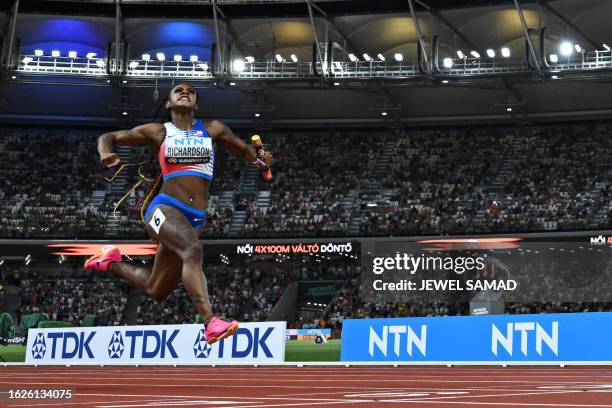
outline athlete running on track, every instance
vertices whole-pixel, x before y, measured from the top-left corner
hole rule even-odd
[[[109,168],[119,164],[119,158],[114,151],[114,145],[127,145],[148,144],[156,154],[163,174],[163,184],[153,189],[153,194],[160,191],[150,203],[145,202],[146,211],[143,217],[148,234],[158,245],[153,268],[123,262],[120,251],[112,246],[105,246],[100,254],[94,255],[85,262],[85,268],[111,272],[129,281],[157,300],[164,300],[181,280],[189,296],[206,327],[205,336],[210,345],[231,335],[238,329],[238,322],[213,316],[208,294],[206,278],[202,270],[203,249],[198,237],[205,223],[209,189],[214,167],[214,147],[219,144],[238,157],[261,167],[272,164],[272,156],[267,152],[260,152],[259,157],[254,148],[236,137],[226,125],[216,120],[196,120],[197,94],[190,83],[180,83],[171,90],[165,102],[165,108],[170,113],[171,121],[164,124],[152,123],[138,126],[129,131],[117,131],[104,134],[97,140],[101,163]]]

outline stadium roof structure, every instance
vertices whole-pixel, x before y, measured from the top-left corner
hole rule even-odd
[[[86,93],[112,102],[88,111],[88,115],[146,117],[144,106],[151,106],[152,88],[185,79],[205,88],[215,103],[205,109],[220,117],[236,116],[248,120],[292,119],[369,118],[386,123],[404,118],[462,117],[466,115],[515,115],[584,111],[606,116],[612,58],[609,18],[612,14],[612,2],[603,0],[383,0],[379,1],[313,0],[137,0],[16,0],[0,4],[0,23],[3,27],[4,78],[8,83],[0,88],[0,112],[9,113],[1,101],[10,89],[25,89],[35,95],[61,89],[61,94],[81,95],[78,85],[95,86]],[[33,111],[56,115],[60,112],[30,103],[16,111],[25,114]],[[57,107],[83,117],[83,110],[63,98]]]

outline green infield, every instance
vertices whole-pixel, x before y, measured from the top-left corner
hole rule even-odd
[[[25,357],[26,349],[25,345],[13,344],[4,346],[0,345],[0,362],[25,362]]]
[[[288,340],[286,343],[285,358],[285,362],[307,362],[312,361],[329,362],[340,361],[340,339],[335,340],[328,340],[328,343],[317,344],[311,341],[295,340]]]
[[[309,341],[291,340],[286,343],[285,361],[290,362],[306,362],[310,361],[331,362],[340,360],[340,340],[329,340],[327,343],[319,344]],[[5,346],[0,346],[0,362],[25,362],[26,347],[23,345],[7,345]]]

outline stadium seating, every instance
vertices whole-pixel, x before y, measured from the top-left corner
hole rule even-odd
[[[351,236],[437,234],[474,232],[588,229],[609,226],[612,207],[610,176],[612,159],[610,143],[611,126],[605,125],[581,125],[514,128],[499,128],[377,132],[355,131],[271,134],[266,137],[267,148],[275,155],[274,178],[270,184],[259,180],[256,168],[242,163],[223,150],[216,154],[216,176],[211,188],[205,237]],[[0,237],[100,238],[104,237],[147,238],[140,219],[140,209],[145,193],[145,188],[132,192],[114,215],[115,202],[139,179],[137,168],[129,167],[110,184],[103,179],[109,175],[99,166],[95,145],[96,132],[82,131],[4,129],[0,138],[0,151],[8,158],[0,166],[4,177],[0,181]],[[156,165],[149,160],[146,149],[120,147],[118,151],[124,162],[146,162],[142,169],[149,175],[156,174]],[[24,179],[38,181],[34,183],[22,183]]]

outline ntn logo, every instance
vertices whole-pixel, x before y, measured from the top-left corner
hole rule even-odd
[[[427,344],[427,325],[421,325],[419,335],[408,325],[385,325],[379,330],[375,330],[371,325],[369,331],[369,353],[373,358],[375,351],[375,347],[386,357],[388,353],[388,345],[390,337],[393,348],[393,352],[398,358],[404,349],[411,358],[413,354],[413,348],[417,348],[422,356],[426,356]]]
[[[542,356],[543,351],[542,346],[544,344],[556,355],[558,355],[559,329],[559,323],[556,321],[552,322],[550,333],[548,332],[537,322],[528,322],[506,323],[505,335],[495,324],[492,324],[491,346],[491,350],[496,357],[498,354],[498,349],[500,345],[511,356],[513,355],[515,338],[520,338],[520,349],[522,354],[528,356],[529,332],[535,331],[535,350],[538,355]],[[515,332],[520,332],[520,336],[514,336]]]

